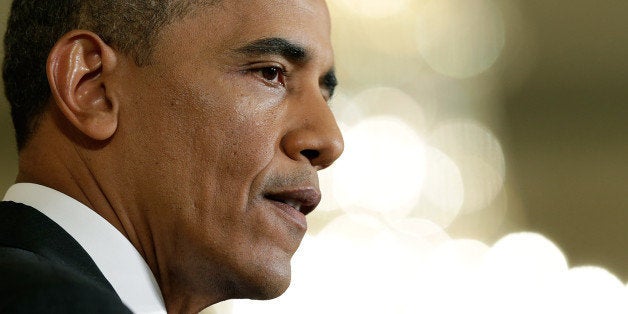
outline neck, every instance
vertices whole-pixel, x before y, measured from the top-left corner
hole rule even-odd
[[[108,221],[132,242],[134,231],[130,227],[128,219],[123,212],[116,210],[119,200],[109,195],[101,187],[105,186],[91,169],[88,154],[85,154],[86,150],[59,133],[58,130],[51,130],[50,114],[45,114],[38,129],[28,143],[19,153],[19,170],[16,182],[27,182],[43,185],[64,193],[89,207]]]
[[[125,171],[118,160],[119,153],[114,153],[116,142],[96,147],[85,143],[80,134],[74,134],[71,127],[59,125],[54,118],[55,113],[46,112],[41,119],[37,131],[19,153],[19,170],[16,183],[33,183],[43,185],[61,192],[84,204],[105,219],[125,236],[139,252],[147,263],[159,284],[167,309],[169,313],[195,313],[207,306],[221,301],[227,298],[218,282],[209,283],[210,287],[205,286],[194,289],[176,276],[170,276],[172,270],[168,269],[169,262],[160,257],[173,255],[164,254],[158,244],[161,234],[160,230],[152,230],[149,219],[143,216],[144,212],[141,207],[142,200],[135,199],[134,182],[126,181],[128,176],[121,176]],[[217,292],[213,297],[207,296],[209,291]]]

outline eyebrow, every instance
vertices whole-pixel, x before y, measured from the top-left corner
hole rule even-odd
[[[235,49],[235,52],[242,54],[254,56],[269,55],[279,55],[287,59],[292,62],[299,63],[304,63],[310,58],[306,48],[299,44],[291,42],[285,39],[276,37],[271,38],[263,38],[249,43],[242,47]]]
[[[252,42],[248,43],[241,47],[234,49],[236,53],[250,56],[279,55],[294,63],[304,64],[303,63],[310,59],[310,54],[305,47],[297,43],[292,42],[286,39],[278,37],[270,37],[256,40]],[[330,100],[338,83],[338,81],[333,68],[332,67],[321,79],[320,83],[329,93]]]

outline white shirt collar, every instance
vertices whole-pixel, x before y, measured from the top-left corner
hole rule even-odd
[[[62,227],[67,232],[83,247],[113,287],[124,303],[135,313],[166,313],[164,302],[158,285],[150,269],[142,257],[131,243],[114,227],[103,218],[88,207],[74,199],[62,193],[44,186],[28,183],[19,183],[12,186],[5,195],[4,201],[11,201],[24,204],[35,208]]]

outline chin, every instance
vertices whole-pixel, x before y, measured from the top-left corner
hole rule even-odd
[[[286,292],[290,285],[290,278],[279,283],[278,282],[274,282],[270,284],[264,289],[262,295],[261,293],[258,299],[259,300],[268,300],[276,298],[280,296]]]
[[[268,300],[276,298],[282,295],[287,290],[290,285],[291,279],[291,268],[289,264],[287,266],[275,267],[265,269],[258,272],[248,281],[247,289],[244,289],[245,291],[243,298],[258,300]]]

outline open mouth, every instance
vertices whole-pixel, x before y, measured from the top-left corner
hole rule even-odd
[[[263,196],[267,199],[284,204],[289,206],[293,209],[305,215],[306,215],[313,211],[319,203],[321,199],[321,195],[317,188],[302,188],[298,189],[294,189],[277,192],[268,193]]]

